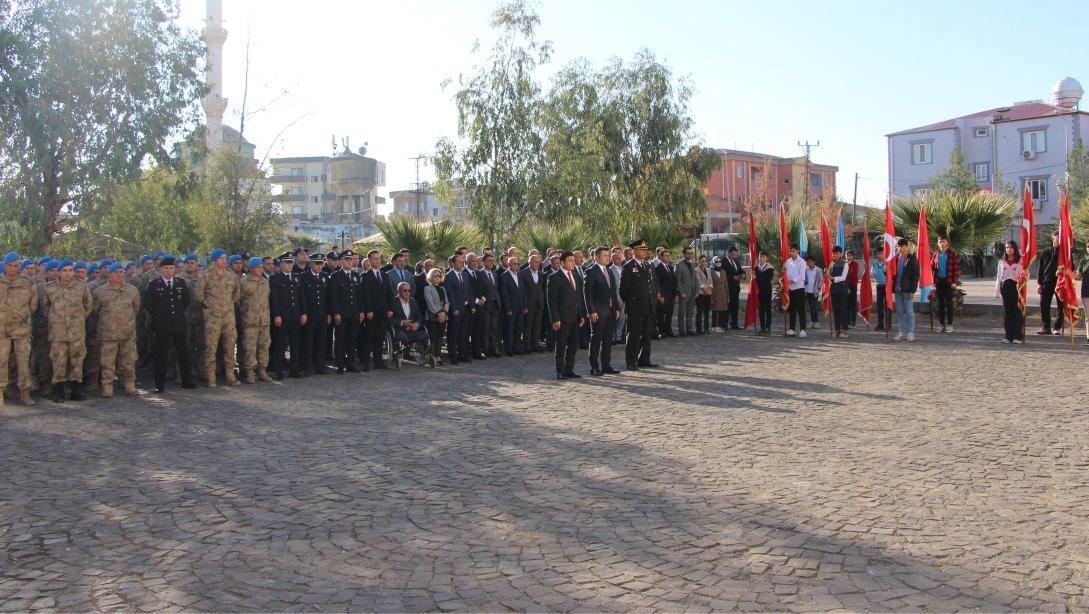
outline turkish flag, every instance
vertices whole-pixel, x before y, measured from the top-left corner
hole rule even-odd
[[[825,274],[823,277],[822,300],[822,309],[826,314],[831,310],[830,291],[831,280],[828,274],[828,270],[832,263],[832,252],[833,246],[829,228],[826,221],[822,215],[820,222],[821,242],[821,247],[823,258],[823,266]]]
[[[923,290],[929,288],[934,285],[933,274],[933,265],[930,250],[925,205],[920,208],[920,215],[918,225],[918,238],[917,257],[920,267],[920,278],[919,282],[920,292],[920,301],[925,301],[928,290]]]
[[[895,228],[890,207],[886,204],[885,215],[885,230],[883,239],[884,243],[883,250],[883,258],[887,265],[886,276],[887,280],[886,285],[886,305],[888,309],[892,309],[895,304],[894,297],[894,290],[897,271],[897,259],[896,261],[897,250]]]
[[[1030,189],[1027,184],[1023,200],[1023,217],[1020,231],[1021,247],[1021,257],[1022,273],[1018,280],[1019,300],[1021,311],[1025,312],[1027,305],[1028,270],[1037,253],[1036,231],[1034,213],[1034,205]]]
[[[748,245],[751,273],[745,314],[744,327],[746,330],[755,323],[757,318],[757,312],[759,305],[759,288],[757,283],[756,270],[758,258],[758,253],[755,223],[750,209],[749,218],[749,247]]]
[[[790,303],[789,288],[790,282],[786,265],[789,259],[789,238],[787,232],[787,227],[785,213],[785,203],[781,203],[779,209],[780,245],[780,254],[782,267],[781,278],[782,289],[780,293],[781,305],[784,311],[788,309]]]
[[[1058,298],[1062,301],[1066,316],[1072,327],[1077,323],[1079,306],[1078,297],[1073,276],[1073,234],[1070,216],[1069,194],[1067,189],[1063,194],[1060,204],[1060,216],[1058,266],[1063,270],[1059,272],[1055,291]]]
[[[863,263],[864,269],[862,275],[860,276],[861,284],[859,296],[859,313],[868,324],[872,322],[871,315],[873,300],[873,290],[871,286],[872,281],[871,268],[871,248],[869,238],[865,232],[863,234]]]

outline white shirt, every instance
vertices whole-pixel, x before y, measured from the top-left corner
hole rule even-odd
[[[798,256],[787,261],[785,269],[789,282],[789,290],[803,289],[805,286],[805,274],[807,267],[805,260]]]
[[[531,268],[531,272],[532,278],[535,284],[540,282],[539,281],[539,274],[537,270],[532,270]]]
[[[517,271],[509,271],[513,282],[516,287],[518,287],[518,275]]]
[[[403,299],[400,300],[406,318],[410,317],[411,312],[410,309],[410,301]]]
[[[602,272],[605,277],[608,287],[611,288],[612,286],[612,282],[611,275],[608,269],[604,266],[599,264],[598,267]]]

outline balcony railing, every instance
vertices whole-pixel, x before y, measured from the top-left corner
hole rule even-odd
[[[276,200],[282,202],[301,202],[306,201],[307,198],[305,194],[282,194],[273,198]]]
[[[291,183],[306,182],[308,178],[306,175],[298,174],[284,174],[280,175],[273,175],[268,179],[272,183],[277,183],[281,184],[286,183]]]

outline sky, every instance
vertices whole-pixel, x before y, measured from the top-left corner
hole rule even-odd
[[[543,0],[536,5],[541,21],[538,37],[554,44],[553,60],[543,70],[543,79],[579,57],[600,65],[614,57],[629,58],[645,47],[695,87],[690,109],[698,142],[706,146],[742,149],[780,156],[802,155],[798,141],[820,142],[811,155],[816,163],[838,165],[837,190],[841,200],[851,202],[857,172],[859,204],[883,205],[887,190],[887,150],[885,134],[1024,100],[1049,99],[1055,81],[1070,75],[1089,88],[1089,50],[1080,25],[1089,22],[1089,3],[978,1],[751,1]],[[489,16],[498,3],[493,0],[421,1],[324,0],[223,0],[227,39],[224,50],[224,91],[229,100],[226,122],[237,127],[242,106],[248,39],[250,68],[245,136],[257,145],[257,157],[330,155],[332,136],[349,138],[353,151],[366,143],[368,154],[387,164],[386,190],[410,189],[416,180],[416,155],[430,155],[439,137],[456,137],[457,119],[452,87],[442,88],[442,81],[472,72],[474,42],[490,50]],[[202,28],[206,0],[180,0],[182,26]],[[431,166],[421,165],[420,180],[434,179]]]

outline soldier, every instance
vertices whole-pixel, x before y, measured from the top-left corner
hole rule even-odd
[[[239,278],[227,268],[227,257],[224,250],[216,248],[210,256],[211,269],[201,276],[197,284],[194,299],[202,305],[205,334],[204,372],[208,380],[207,384],[209,388],[216,388],[216,368],[217,356],[221,351],[227,385],[238,385],[235,373],[234,345],[236,340],[234,307],[240,298]]]
[[[48,322],[50,347],[49,352],[53,371],[52,376],[53,392],[51,398],[54,402],[63,402],[65,398],[65,388],[67,384],[69,399],[77,401],[84,400],[80,390],[83,378],[83,364],[86,354],[86,330],[85,323],[93,308],[93,302],[87,283],[74,279],[72,260],[63,260],[57,266],[59,273],[58,279],[47,284],[45,288],[45,306]]]
[[[652,279],[655,274],[652,265],[646,260],[649,248],[644,239],[638,239],[628,244],[634,251],[632,258],[623,264],[620,283],[620,298],[624,302],[629,328],[626,352],[626,362],[629,370],[636,370],[640,367],[657,367],[658,365],[650,362],[651,340],[655,326],[654,315],[655,292]]]
[[[184,382],[187,376],[190,380],[204,377],[203,368],[204,324],[201,304],[195,298],[193,294],[200,276],[199,256],[195,253],[190,253],[185,256],[183,272],[177,273],[177,277],[185,281],[189,295],[186,305],[185,319],[190,373],[182,377]]]
[[[146,366],[150,360],[150,337],[146,309],[140,309],[137,314],[136,319],[138,366]],[[144,254],[139,258],[139,270],[135,275],[132,280],[142,300],[149,282],[156,276],[152,255]]]
[[[131,396],[137,395],[135,380],[136,346],[136,316],[140,309],[141,298],[136,287],[125,281],[125,266],[116,262],[107,268],[107,280],[94,291],[94,312],[98,323],[97,336],[100,344],[101,372],[101,398],[112,398],[115,369],[126,392]]]
[[[52,365],[49,353],[49,335],[48,318],[45,305],[45,288],[48,282],[55,280],[58,276],[57,267],[60,263],[45,255],[38,263],[42,270],[42,274],[35,287],[38,297],[38,307],[32,320],[31,359],[31,366],[41,394],[48,397],[52,390]]]
[[[331,320],[328,309],[328,298],[327,283],[322,271],[324,264],[324,257],[319,253],[309,259],[310,271],[297,276],[306,307],[307,323],[302,327],[300,345],[302,349],[302,368],[305,374],[327,375],[324,341],[325,331]]]
[[[170,254],[164,254],[159,260],[160,276],[149,282],[144,297],[144,308],[147,313],[153,340],[152,355],[156,392],[161,394],[164,390],[171,347],[177,355],[178,369],[184,388],[195,388],[191,376],[186,336],[187,328],[185,315],[190,299],[189,289],[185,280],[175,276],[175,259]]]
[[[21,275],[19,270],[22,265],[16,252],[10,252],[3,257],[3,277],[0,277],[0,332],[3,336],[0,342],[0,406],[3,405],[3,391],[7,387],[9,375],[9,359],[15,364],[16,380],[21,402],[25,405],[35,405],[30,393],[31,382],[30,365],[31,339],[31,320],[38,307],[38,294],[30,279]]]
[[[336,330],[334,352],[338,375],[345,372],[358,373],[355,363],[359,326],[363,319],[361,288],[351,270],[354,254],[350,249],[340,254],[338,260],[341,268],[330,275],[328,286],[329,312]]]
[[[98,315],[93,310],[86,323],[86,338],[85,342],[87,350],[83,368],[86,389],[90,392],[97,391],[99,384],[101,357],[101,346],[98,334]],[[107,282],[101,275],[109,265],[103,265],[102,262],[110,262],[107,258],[98,263],[85,264],[81,261],[76,263],[73,268],[77,279],[84,280],[88,285],[88,289],[93,297],[96,290]]]
[[[242,379],[245,383],[254,384],[254,370],[256,367],[256,379],[265,382],[272,381],[267,372],[269,356],[271,318],[270,313],[270,285],[264,275],[263,260],[258,257],[251,257],[248,263],[249,273],[240,281],[241,297],[240,303],[242,318]]]
[[[300,342],[301,328],[308,322],[305,300],[298,281],[292,274],[294,259],[288,251],[279,257],[280,272],[270,277],[270,311],[272,318],[272,345],[270,361],[276,379],[282,379],[287,371],[293,377],[302,377],[302,350]],[[290,362],[285,361],[285,352],[290,347]]]

